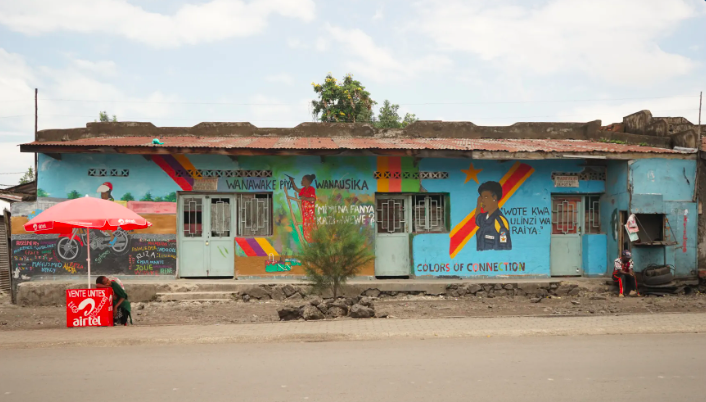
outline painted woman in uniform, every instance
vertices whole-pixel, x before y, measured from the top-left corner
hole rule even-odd
[[[301,189],[295,183],[294,178],[290,177],[292,187],[298,194],[301,203],[303,234],[304,237],[307,242],[312,242],[311,233],[316,225],[315,209],[316,197],[316,191],[312,184],[315,179],[315,174],[304,175],[301,181]]]
[[[490,181],[484,183],[478,188],[479,196],[476,211],[476,224],[479,230],[476,234],[478,251],[491,250],[512,250],[512,245],[509,224],[499,208],[499,200],[502,199],[503,191],[501,183]],[[480,213],[481,207],[486,213]]]

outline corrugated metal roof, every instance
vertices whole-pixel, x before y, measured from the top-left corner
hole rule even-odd
[[[68,141],[36,142],[23,145],[50,147],[84,147],[88,148],[103,147],[157,147],[243,149],[271,149],[275,150],[294,149],[300,150],[331,149],[348,149],[353,150],[376,149],[401,150],[446,150],[469,151],[524,152],[557,152],[580,153],[596,152],[609,153],[681,153],[675,150],[655,147],[577,140],[535,139],[463,139],[441,138],[391,138],[369,137],[211,137],[172,136],[160,138],[164,145],[152,145],[152,137],[96,137]]]

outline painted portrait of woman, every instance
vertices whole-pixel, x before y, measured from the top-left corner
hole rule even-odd
[[[316,225],[316,210],[315,205],[317,198],[315,189],[312,185],[315,179],[315,174],[304,175],[301,181],[301,188],[296,185],[294,178],[290,177],[290,181],[293,189],[297,192],[301,203],[303,233],[304,239],[308,242],[312,241],[311,233]]]

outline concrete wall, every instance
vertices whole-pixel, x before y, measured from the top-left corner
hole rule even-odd
[[[612,271],[613,261],[619,254],[620,246],[619,244],[620,232],[624,230],[620,223],[620,211],[628,211],[630,195],[628,185],[628,165],[627,161],[608,161],[606,175],[606,192],[601,198],[601,221],[603,225],[603,229],[606,234],[606,245],[607,249],[606,258],[606,263],[607,271]]]
[[[604,276],[607,272],[607,262],[605,257],[607,250],[607,234],[592,234],[590,235],[584,235],[582,239],[583,243],[582,255],[583,259],[584,274],[587,276]]]
[[[649,213],[666,214],[671,230],[666,230],[665,237],[677,243],[673,246],[647,247],[633,247],[632,251],[637,269],[643,269],[652,264],[671,264],[675,266],[677,277],[695,277],[697,268],[697,241],[698,221],[697,204],[694,199],[694,189],[696,178],[696,160],[687,160],[644,159],[630,162],[631,213]]]
[[[688,211],[686,233],[680,225],[679,233],[687,236],[686,252],[669,254],[682,274],[694,269],[696,244],[696,205],[690,201],[689,192],[693,191],[694,161],[657,159],[635,162],[608,161],[605,167],[579,160],[498,161],[458,159],[417,159],[402,157],[241,157],[234,159],[220,155],[175,155],[161,156],[64,154],[60,161],[44,155],[39,156],[39,201],[31,204],[16,203],[13,209],[13,273],[18,280],[66,278],[85,274],[87,261],[84,253],[69,262],[59,255],[57,236],[38,236],[24,232],[22,225],[46,208],[67,198],[86,195],[99,197],[98,188],[108,181],[113,188],[110,196],[153,222],[153,228],[128,234],[130,246],[126,252],[117,252],[109,243],[111,235],[93,234],[92,265],[95,274],[149,275],[173,277],[177,270],[177,195],[194,191],[241,193],[266,192],[273,196],[273,235],[254,239],[237,237],[232,247],[236,275],[248,277],[302,276],[302,267],[290,265],[274,271],[267,269],[270,254],[293,257],[306,241],[304,218],[286,175],[294,177],[298,185],[304,175],[316,175],[313,185],[317,201],[313,222],[324,224],[326,215],[324,204],[330,200],[340,203],[340,208],[363,227],[372,245],[375,239],[375,194],[380,193],[424,194],[440,193],[448,196],[447,231],[433,234],[411,234],[409,274],[419,276],[458,276],[469,277],[505,275],[550,276],[551,198],[553,194],[601,194],[601,235],[583,236],[583,262],[586,275],[600,275],[610,268],[617,253],[618,211],[630,209],[628,183],[632,183],[633,191],[650,198],[659,193],[662,207],[672,220],[683,225],[684,211]],[[499,210],[507,223],[506,240],[495,247],[479,246],[476,216],[479,187],[487,182],[499,182],[503,189]],[[578,187],[556,187],[552,178],[556,176],[579,175]],[[637,257],[641,263],[654,260],[654,251],[646,251]],[[372,264],[363,268],[361,275],[376,275]]]
[[[602,194],[605,190],[605,182],[601,180],[579,180],[579,187],[555,187],[551,174],[568,175],[583,172],[584,160],[500,161],[423,159],[420,163],[421,170],[445,170],[450,172],[449,181],[429,180],[422,183],[423,188],[430,192],[448,192],[452,202],[450,215],[451,219],[451,234],[425,234],[415,236],[413,242],[413,262],[415,275],[440,276],[449,275],[470,276],[529,275],[550,276],[551,207],[551,194]],[[501,209],[510,226],[508,242],[511,242],[511,249],[502,250],[496,249],[484,250],[478,245],[479,235],[472,229],[476,227],[475,213],[479,186],[487,181],[509,182],[515,179],[519,180],[519,185],[512,189]],[[524,166],[528,169],[525,175],[521,173]],[[520,171],[520,177],[513,176]]]

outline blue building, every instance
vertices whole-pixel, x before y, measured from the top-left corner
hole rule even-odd
[[[12,270],[16,281],[82,276],[87,266],[82,234],[73,237],[29,234],[22,229],[27,220],[59,201],[88,195],[116,201],[146,217],[154,225],[145,231],[91,234],[92,269],[95,274],[148,275],[171,277],[293,277],[304,274],[295,256],[317,225],[325,225],[332,206],[359,224],[375,250],[376,259],[360,275],[383,277],[492,277],[609,276],[613,261],[623,249],[632,249],[638,271],[650,265],[674,265],[678,277],[695,277],[697,270],[698,207],[696,196],[697,154],[687,139],[646,133],[636,134],[598,123],[520,123],[505,127],[482,127],[466,122],[420,121],[400,130],[377,130],[368,125],[305,123],[290,129],[257,128],[247,123],[205,123],[189,128],[158,128],[148,123],[88,123],[86,128],[40,131],[36,142],[21,145],[22,152],[38,152],[38,202],[14,204],[12,219]],[[630,240],[623,226],[633,213],[640,227],[637,239]]]

